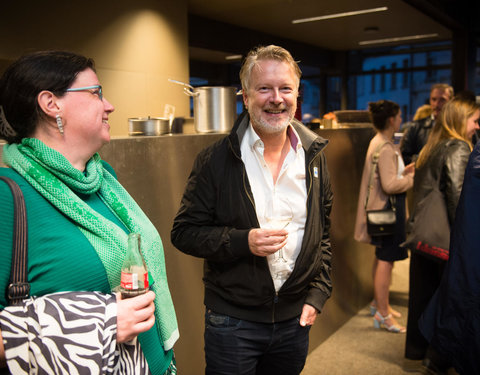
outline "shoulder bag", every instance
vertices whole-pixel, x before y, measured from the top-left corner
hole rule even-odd
[[[437,186],[433,186],[432,190],[422,199],[417,204],[409,220],[406,241],[400,245],[433,260],[440,261],[445,261],[449,259],[450,226],[448,218],[446,203],[443,195]]]
[[[27,218],[24,198],[20,187],[10,178],[0,176],[0,180],[5,181],[12,191],[14,204],[14,220],[11,275],[7,293],[9,305],[0,312],[0,326],[8,368],[0,368],[0,374],[30,374],[34,373],[45,374],[81,374],[85,373],[112,374],[148,374],[149,369],[137,339],[128,343],[116,344],[116,327],[117,311],[115,295],[105,294],[97,292],[59,292],[37,297],[30,296],[30,287],[27,276],[28,272],[27,256],[28,246]]]
[[[389,207],[378,210],[367,210],[367,206],[371,189],[372,189],[375,172],[377,168],[380,151],[381,149],[387,142],[385,141],[377,147],[372,157],[372,165],[366,197],[365,205],[367,228],[367,233],[372,237],[392,235],[395,233],[396,218],[395,203],[395,198],[390,195],[389,198]]]

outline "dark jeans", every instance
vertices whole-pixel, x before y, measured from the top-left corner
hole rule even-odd
[[[298,317],[280,323],[258,323],[238,319],[207,310],[205,317],[205,341],[206,375],[265,375],[269,374],[282,375],[298,375],[303,370],[308,350],[308,335],[310,327],[304,327],[300,326]]]

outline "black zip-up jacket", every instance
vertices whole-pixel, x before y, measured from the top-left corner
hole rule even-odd
[[[293,271],[280,290],[276,293],[266,258],[253,255],[250,251],[248,243],[248,234],[251,229],[259,227],[254,200],[240,151],[240,143],[249,124],[249,115],[245,111],[237,120],[229,136],[206,148],[197,156],[182,199],[181,206],[176,216],[171,234],[171,241],[181,252],[205,259],[204,267],[205,305],[213,311],[241,319],[259,322],[279,322],[300,315],[304,304],[309,304],[321,311],[325,302],[331,296],[331,247],[329,234],[332,193],[325,155],[322,151],[328,141],[318,136],[296,120],[291,123],[299,135],[306,154],[307,216],[302,246]]]
[[[421,150],[426,143],[431,130],[433,128],[434,122],[431,116],[427,117],[413,122],[413,125],[406,130],[400,143],[400,147],[402,155],[403,160],[406,165],[410,164],[413,160],[414,156],[419,154]]]

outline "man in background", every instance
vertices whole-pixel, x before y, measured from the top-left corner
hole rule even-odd
[[[293,118],[296,110],[301,71],[289,52],[279,46],[258,47],[248,54],[240,72],[244,103],[247,110],[236,121],[230,135],[202,151],[197,157],[190,175],[171,233],[172,243],[182,252],[205,259],[204,271],[205,299],[205,340],[206,374],[243,375],[279,374],[286,375],[299,375],[304,366],[308,350],[309,330],[331,293],[331,248],[329,234],[332,193],[325,157],[323,150],[327,142]]]
[[[414,161],[423,147],[426,143],[429,134],[434,124],[436,118],[446,102],[452,99],[454,94],[453,87],[447,84],[442,83],[438,83],[431,86],[429,102],[432,110],[432,115],[414,122],[405,132],[400,144],[400,147],[405,165],[407,165]]]

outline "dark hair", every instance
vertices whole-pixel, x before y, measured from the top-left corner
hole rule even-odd
[[[473,103],[476,103],[476,97],[474,93],[472,91],[468,90],[464,90],[459,92],[455,95],[454,99],[458,100],[465,101]]]
[[[376,129],[381,130],[385,129],[387,124],[387,120],[389,117],[393,117],[397,115],[400,109],[398,104],[392,101],[386,100],[380,100],[376,102],[369,102],[368,107],[373,124]]]
[[[47,90],[58,96],[63,96],[76,78],[77,74],[89,68],[95,71],[94,63],[92,59],[71,52],[61,51],[41,51],[22,56],[7,68],[0,80],[0,105],[3,109],[3,121],[7,121],[10,126],[16,134],[5,129],[5,125],[0,124],[0,138],[4,139],[9,143],[19,143],[22,139],[31,135],[34,131],[40,118],[45,115],[38,104],[37,98],[40,91]]]

